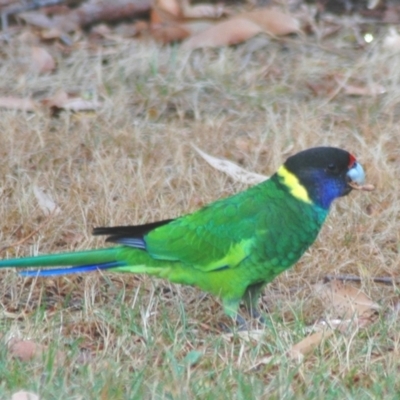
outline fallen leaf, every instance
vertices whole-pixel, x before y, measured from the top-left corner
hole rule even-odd
[[[218,19],[227,14],[225,7],[221,4],[215,4],[217,5],[209,4],[203,4],[191,5],[185,2],[183,6],[183,17],[186,19],[205,19],[203,18],[212,19]]]
[[[293,17],[275,8],[267,7],[239,14],[217,24],[191,37],[184,42],[182,47],[187,50],[206,47],[216,47],[240,43],[260,33],[265,33],[277,36],[292,33],[299,32],[300,28],[299,22]]]
[[[45,40],[60,39],[66,36],[66,33],[65,33],[61,30],[59,28],[53,27],[55,28],[43,29],[40,33],[40,37]]]
[[[63,90],[60,90],[52,96],[48,98],[42,100],[42,104],[52,109],[56,110],[61,109],[73,111],[92,111],[98,109],[101,105],[100,101],[94,100],[86,100],[79,96],[69,94]]]
[[[400,51],[400,35],[394,27],[393,26],[389,28],[389,30],[388,34],[384,37],[383,42],[383,48],[390,51],[396,52]]]
[[[153,10],[155,10],[156,14],[152,16],[151,22],[153,23],[166,22],[164,21],[175,20],[182,18],[182,12],[180,4],[177,0],[156,0],[153,5]]]
[[[41,355],[45,349],[45,347],[30,340],[26,340],[12,339],[9,343],[9,353],[13,358],[17,358],[23,361],[28,361],[36,357]]]
[[[277,36],[288,35],[286,34],[297,33],[300,31],[300,24],[298,20],[291,15],[283,12],[276,8],[270,8],[268,7],[256,9],[250,12],[244,13],[237,16],[248,19],[256,23],[261,27],[265,33]]]
[[[47,50],[42,47],[35,47],[37,46],[31,48],[31,63],[30,68],[36,72],[41,73],[51,72],[56,68],[56,64],[54,59]]]
[[[345,84],[343,87],[344,93],[348,95],[357,96],[375,96],[386,93],[386,90],[382,85],[374,83],[369,84],[365,85],[361,85]]]
[[[94,100],[86,100],[80,97],[72,97],[68,99],[68,100],[63,106],[62,108],[66,110],[77,111],[75,112],[82,111],[93,111],[97,109],[101,106],[101,102]]]
[[[261,365],[271,365],[269,364],[275,365],[280,363],[280,357],[278,357],[275,355],[267,355],[269,356],[265,356],[258,360],[255,364],[251,366],[248,371],[258,368]]]
[[[186,38],[190,36],[190,31],[180,24],[162,24],[164,25],[152,26],[151,31],[154,38],[161,43],[166,44],[172,42],[181,41]]]
[[[315,292],[322,302],[326,310],[337,317],[345,319],[361,318],[365,318],[380,310],[380,306],[372,300],[358,288],[349,285],[337,280],[333,280],[325,284],[318,284],[314,285]]]
[[[49,107],[50,108],[62,109],[65,103],[66,104],[69,98],[68,93],[67,93],[63,90],[58,90],[54,95],[48,98],[46,98],[42,100],[42,104]]]
[[[61,210],[57,205],[53,199],[49,194],[44,192],[41,188],[35,185],[33,187],[33,191],[37,201],[40,207],[45,215],[48,215],[53,213],[56,214],[60,213]]]
[[[11,109],[25,111],[34,111],[36,107],[36,106],[35,102],[31,99],[27,98],[5,97],[0,97],[0,108],[7,109]]]
[[[201,4],[191,5],[188,0],[156,0],[153,5],[151,13],[151,24],[158,24],[168,22],[183,22],[189,19],[217,19],[227,14],[226,8],[221,4]]]
[[[301,361],[305,355],[311,352],[315,348],[325,339],[331,336],[334,331],[330,329],[326,329],[321,331],[314,333],[306,337],[302,340],[294,345],[292,347],[288,352],[289,357],[293,359]]]
[[[148,22],[139,20],[131,24],[118,24],[118,25],[115,30],[115,33],[125,38],[129,38],[136,37],[144,33],[150,29],[150,25]]]
[[[332,74],[328,74],[318,79],[313,78],[306,82],[307,87],[312,91],[314,95],[318,96],[329,97],[333,95],[337,90],[337,82]]]
[[[95,25],[91,30],[91,35],[96,35],[102,37],[106,37],[111,35],[112,33],[112,31],[110,27],[106,24],[102,23],[102,24]]]
[[[24,30],[18,35],[18,42],[25,44],[29,46],[37,46],[40,41],[40,40],[37,34],[33,33],[32,31]]]
[[[263,30],[259,25],[252,21],[242,18],[236,17],[225,21],[221,22],[191,37],[184,42],[182,46],[183,50],[191,50],[199,48],[212,47],[219,47],[221,46],[237,44],[247,40],[256,35],[263,32]]]
[[[199,4],[193,6],[186,0],[156,0],[151,10],[150,21],[151,19],[151,33],[156,40],[164,44],[172,42],[181,41],[208,28],[212,24],[209,20],[217,19],[227,14],[223,5]]]
[[[18,14],[18,17],[23,20],[28,24],[41,28],[47,28],[49,29],[54,27],[54,23],[51,18],[50,18],[43,13],[38,11],[31,11],[29,12],[22,12]]]
[[[13,358],[17,358],[22,361],[29,361],[35,358],[40,357],[46,352],[48,351],[48,347],[37,343],[31,340],[24,340],[13,338],[8,344],[8,349],[9,355]],[[63,364],[65,359],[65,353],[61,351],[56,352],[54,360],[57,365]]]
[[[265,181],[268,177],[263,175],[250,172],[238,166],[232,162],[227,160],[223,160],[209,155],[198,148],[192,144],[192,146],[205,161],[207,161],[212,167],[225,173],[236,181],[252,185]]]
[[[68,13],[55,15],[52,17],[50,17],[41,12],[37,11],[31,11],[23,13],[19,13],[19,18],[23,19],[27,24],[40,28],[47,29],[53,29],[55,28],[65,33],[74,31],[78,29],[81,19],[85,19],[87,13],[82,8],[78,9],[75,9]],[[95,12],[93,12],[92,15],[97,16]],[[98,11],[99,11],[98,7],[97,9],[91,11]],[[89,6],[90,9],[90,3]]]
[[[17,392],[12,395],[11,400],[40,400],[39,396],[33,393],[24,391],[23,390],[18,392]]]

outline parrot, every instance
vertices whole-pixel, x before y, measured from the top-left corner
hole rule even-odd
[[[270,282],[281,273],[295,264],[316,239],[335,199],[346,195],[365,181],[365,173],[362,166],[351,153],[339,148],[326,146],[306,149],[289,157],[270,178],[246,190],[211,203],[191,213],[172,219],[167,219],[135,226],[95,227],[92,234],[106,236],[105,242],[113,243],[112,247],[88,250],[0,260],[0,267],[24,268],[18,273],[25,277],[50,277],[94,271],[124,272],[147,275],[165,279],[173,283],[194,286],[221,299],[224,313],[242,326],[246,324],[245,319],[238,312],[242,302],[251,318],[262,318],[258,306],[259,297],[265,285]],[[37,267],[33,271],[27,267]]]

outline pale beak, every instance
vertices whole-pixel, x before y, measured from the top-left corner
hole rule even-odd
[[[357,162],[355,162],[352,167],[351,167],[347,173],[347,177],[349,178],[350,182],[356,183],[358,185],[363,185],[365,181],[365,173],[363,167]]]

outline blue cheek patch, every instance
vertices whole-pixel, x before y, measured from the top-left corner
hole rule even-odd
[[[333,201],[337,198],[346,194],[347,192],[347,184],[340,179],[334,179],[325,175],[324,173],[323,173],[313,177],[319,182],[319,189],[315,190],[311,195],[313,201],[321,207],[325,209],[329,209]]]

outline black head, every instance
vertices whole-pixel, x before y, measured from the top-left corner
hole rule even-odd
[[[298,153],[288,158],[284,165],[284,169],[295,175],[299,183],[306,191],[310,200],[319,206],[328,209],[334,199],[341,196],[347,195],[352,189],[349,183],[354,182],[358,184],[363,184],[365,175],[361,165],[357,162],[355,157],[347,151],[338,148],[330,147],[316,147]]]

